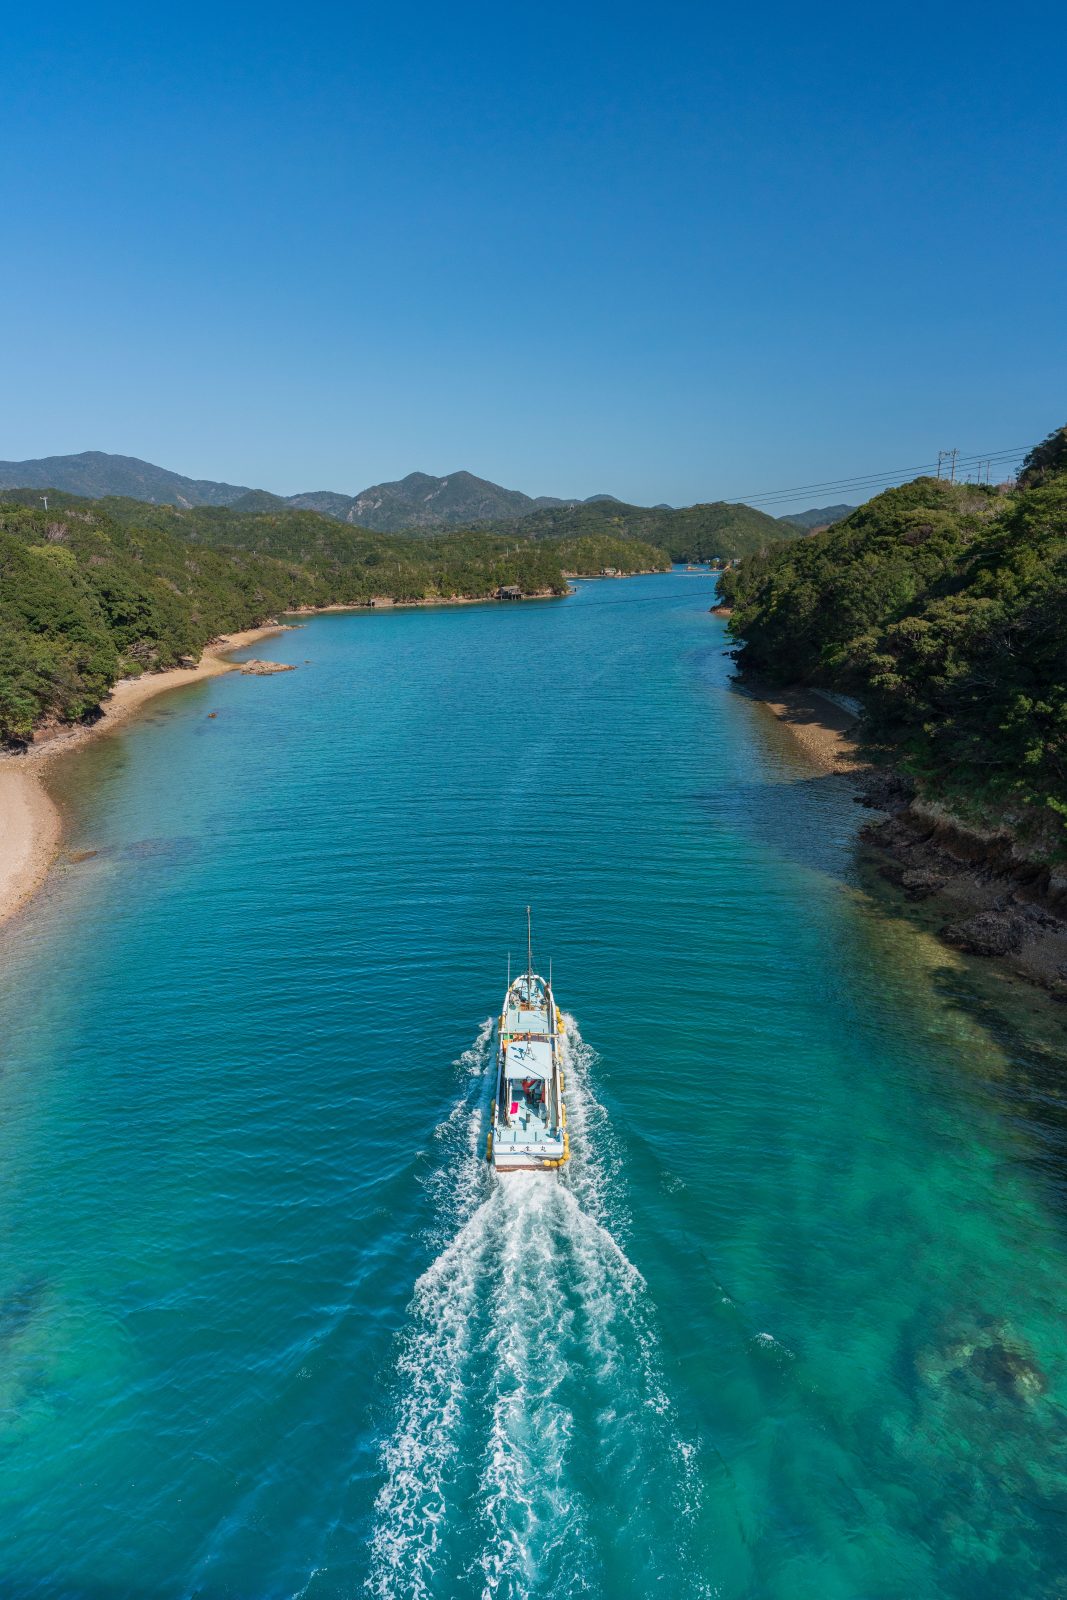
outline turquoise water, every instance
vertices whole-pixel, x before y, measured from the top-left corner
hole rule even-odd
[[[41,1596],[719,1596],[748,1600],[1058,1596],[1067,1562],[1064,1015],[951,959],[856,880],[851,858],[859,812],[847,780],[813,776],[778,723],[731,689],[721,624],[707,615],[707,581],[681,575],[585,586],[567,602],[323,617],[256,650],[300,666],[275,679],[229,677],[157,701],[140,723],[69,760],[62,779],[74,847],[98,853],[57,873],[49,891],[4,939],[0,1005],[0,1592]],[[564,1178],[491,1179],[483,1162],[489,1030],[532,901],[537,950],[570,1017],[568,1094],[575,1156]]]

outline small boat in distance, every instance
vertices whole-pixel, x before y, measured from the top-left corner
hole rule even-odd
[[[533,971],[530,910],[527,906],[528,959],[526,971],[514,980],[510,978],[497,1028],[497,1081],[486,1155],[497,1172],[558,1169],[570,1158],[564,1099],[563,1045],[564,1031],[562,1015],[554,1000],[551,983]]]

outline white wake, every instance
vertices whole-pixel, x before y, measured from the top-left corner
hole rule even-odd
[[[381,1451],[384,1482],[377,1498],[368,1590],[382,1600],[480,1594],[486,1600],[603,1593],[597,1540],[627,1530],[647,1550],[636,1527],[667,1476],[671,1527],[696,1510],[692,1448],[680,1442],[659,1369],[658,1346],[644,1282],[607,1225],[624,1226],[617,1196],[618,1166],[607,1118],[589,1083],[592,1054],[569,1017],[565,1062],[572,1161],[562,1174],[517,1173],[496,1179],[484,1159],[492,1069],[491,1022],[457,1063],[462,1093],[437,1135],[441,1158],[428,1181],[435,1203],[434,1241],[441,1251],[417,1282],[397,1364],[394,1426]]]

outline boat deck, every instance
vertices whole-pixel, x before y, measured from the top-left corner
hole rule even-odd
[[[523,1033],[546,1034],[552,1031],[547,1010],[508,1005],[505,1011],[502,1031],[507,1034],[519,1034]]]
[[[498,1124],[496,1136],[501,1143],[521,1144],[542,1143],[551,1139],[546,1122],[543,1102],[539,1104],[520,1090],[514,1090],[508,1106],[509,1122]]]

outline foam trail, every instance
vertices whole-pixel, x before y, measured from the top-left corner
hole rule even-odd
[[[481,1595],[483,1600],[607,1593],[604,1508],[590,1505],[590,1479],[617,1492],[608,1540],[628,1539],[644,1572],[632,1574],[638,1586],[671,1577],[683,1593],[696,1592],[683,1578],[677,1511],[694,1511],[696,1474],[671,1415],[645,1283],[609,1228],[626,1225],[616,1193],[619,1161],[606,1115],[589,1084],[593,1055],[568,1017],[566,1067],[572,1162],[563,1174],[512,1174],[497,1180],[482,1157],[491,1077],[491,1021],[457,1063],[462,1094],[438,1132],[444,1161],[428,1181],[438,1205],[433,1240],[448,1237],[435,1261],[417,1282],[398,1363],[395,1426],[382,1451],[384,1481],[377,1500],[368,1590],[377,1597]]]
[[[494,1018],[484,1020],[473,1043],[452,1064],[460,1084],[460,1094],[448,1117],[434,1131],[434,1138],[441,1147],[441,1160],[425,1182],[435,1206],[435,1219],[428,1232],[428,1242],[442,1249],[454,1232],[468,1220],[490,1192],[490,1175],[484,1156],[493,1083],[492,1079]]]
[[[560,1187],[555,1177],[524,1173],[501,1194],[500,1238],[491,1318],[484,1341],[493,1405],[478,1490],[483,1543],[477,1562],[484,1596],[495,1596],[506,1583],[511,1593],[531,1593],[541,1574],[556,1565],[556,1556],[568,1552],[571,1560],[585,1541],[584,1510],[566,1482],[566,1460],[575,1422],[561,1391],[568,1376],[566,1353],[573,1340],[573,1310],[552,1296],[559,1265],[555,1233]]]

